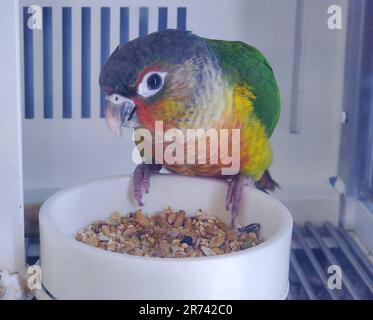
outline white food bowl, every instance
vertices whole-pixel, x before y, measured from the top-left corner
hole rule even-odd
[[[40,212],[41,255],[42,281],[45,288],[57,299],[283,299],[287,296],[289,259],[292,228],[292,218],[288,211],[279,201],[260,191],[245,187],[238,223],[245,225],[256,222],[261,224],[261,235],[265,242],[257,246],[240,252],[210,257],[186,258],[168,258],[140,257],[110,252],[95,248],[74,240],[77,231],[97,220],[107,218],[115,210],[124,215],[138,207],[133,199],[131,175],[97,180],[63,190],[50,197],[43,205]],[[164,209],[169,205],[174,209],[183,209],[190,215],[194,215],[199,208],[203,209],[229,223],[231,214],[225,210],[225,196],[228,188],[225,182],[212,179],[189,177],[165,174],[152,176],[150,193],[145,195],[144,213],[151,214]]]

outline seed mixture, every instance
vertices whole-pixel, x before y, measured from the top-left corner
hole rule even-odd
[[[233,229],[218,219],[201,210],[197,211],[194,217],[188,217],[184,210],[173,211],[169,206],[167,209],[152,216],[147,216],[140,210],[123,217],[117,212],[112,213],[109,219],[98,221],[77,232],[75,239],[89,245],[109,251],[129,254],[138,256],[167,257],[181,258],[188,257],[211,256],[243,250],[254,246],[261,242],[257,234],[260,228],[260,224],[251,224],[242,228],[237,226]]]

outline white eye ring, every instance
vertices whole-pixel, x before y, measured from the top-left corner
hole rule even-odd
[[[109,95],[105,97],[105,101],[106,100],[112,103],[117,105],[122,104],[128,100],[127,98],[118,94],[114,93],[114,94]]]
[[[164,84],[164,80],[167,75],[167,72],[159,72],[151,71],[145,75],[138,86],[137,93],[139,95],[146,98],[152,96],[161,90]],[[154,79],[154,75],[159,76],[154,80],[156,80],[155,84],[152,88],[152,84],[147,81],[153,78],[150,77],[153,77]]]

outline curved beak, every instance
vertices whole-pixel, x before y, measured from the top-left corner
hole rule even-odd
[[[121,103],[115,103],[106,98],[107,102],[105,109],[105,116],[106,122],[109,128],[115,135],[120,136],[122,135],[122,127],[136,127],[138,123],[135,111],[136,111],[136,106],[133,101],[125,97],[121,97]]]

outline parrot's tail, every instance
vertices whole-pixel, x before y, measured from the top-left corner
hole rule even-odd
[[[260,190],[266,193],[268,193],[268,191],[273,192],[274,192],[276,188],[280,189],[280,185],[272,178],[270,173],[269,170],[266,170],[260,180],[255,183],[256,187]]]

